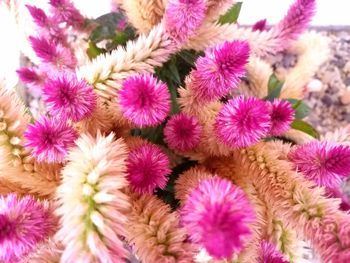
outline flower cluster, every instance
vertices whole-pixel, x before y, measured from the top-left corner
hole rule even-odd
[[[316,131],[302,119],[309,110],[303,101],[305,83],[322,61],[314,54],[322,49],[315,34],[303,34],[315,11],[315,0],[295,0],[285,17],[276,26],[266,27],[266,20],[258,21],[253,27],[240,27],[231,16],[239,10],[241,4],[228,0],[176,0],[162,1],[118,0],[121,9],[96,19],[86,19],[70,0],[49,0],[49,13],[35,6],[27,6],[37,30],[37,35],[27,37],[38,59],[30,66],[17,70],[19,77],[31,93],[34,89],[44,108],[31,115],[14,94],[0,85],[0,261],[7,263],[17,262],[108,263],[132,261],[133,256],[144,263],[165,262],[209,262],[276,263],[301,262],[304,241],[308,241],[325,262],[350,262],[350,241],[349,201],[340,189],[341,182],[350,175],[350,134],[343,134],[334,139],[319,139]],[[300,52],[297,65],[284,77],[276,76],[265,55],[286,52],[287,46]]]

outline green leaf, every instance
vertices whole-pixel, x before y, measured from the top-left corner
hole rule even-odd
[[[291,125],[291,128],[301,131],[308,134],[313,137],[319,139],[320,137],[320,135],[316,129],[308,123],[302,120],[298,119],[295,119]]]
[[[301,100],[291,99],[287,99],[292,105],[292,106],[295,111],[295,118],[298,119],[302,119],[309,115],[311,111],[311,109],[306,103]]]
[[[107,52],[106,51],[105,49],[102,49],[98,47],[97,46],[95,43],[90,41],[89,44],[89,46],[86,52],[90,59],[92,59],[103,53]]]
[[[276,98],[279,98],[282,88],[284,83],[277,79],[276,75],[274,74],[272,74],[269,79],[268,86],[268,95],[263,99],[267,100],[272,101]]]
[[[239,16],[241,10],[242,2],[237,2],[226,12],[227,13],[223,15],[218,19],[219,24],[223,24],[230,23],[228,24],[235,23],[236,23]]]

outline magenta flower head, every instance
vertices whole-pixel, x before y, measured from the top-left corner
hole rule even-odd
[[[119,92],[119,103],[124,116],[126,118],[139,127],[146,127],[158,125],[164,121],[170,110],[170,94],[166,85],[162,82],[157,80],[156,78],[149,74],[142,75],[137,75],[129,77],[124,81],[121,89]]]
[[[30,87],[38,89],[41,88],[44,83],[44,78],[38,71],[33,68],[32,68],[25,67],[21,68],[16,71],[20,80],[24,83]]]
[[[45,117],[43,117],[36,122],[36,123],[29,125],[25,133],[25,137],[27,141],[24,147],[31,149],[32,154],[37,160],[50,163],[57,162],[63,162],[68,150],[72,146],[74,146],[74,142],[77,138],[77,134],[75,130],[65,122],[61,120]]]
[[[260,244],[260,248],[259,263],[289,263],[289,261],[285,259],[283,255],[276,249],[276,246],[267,241],[263,240]]]
[[[74,26],[72,27],[80,28],[84,25],[85,19],[79,11],[74,5],[72,1],[66,0],[50,0],[49,3],[51,6],[51,11],[53,14],[55,20],[56,20],[60,23],[65,23],[69,26]]]
[[[215,127],[215,131],[217,136],[221,142],[230,147],[235,148],[247,147],[256,143],[262,138],[268,134],[271,126],[271,121],[269,109],[266,103],[258,98],[240,96],[230,100],[223,107],[216,118]]]
[[[181,114],[173,115],[167,123],[164,130],[164,134],[165,140],[168,145],[171,149],[176,150],[182,152],[190,151],[198,145],[200,141],[202,128],[197,118],[193,116],[189,116],[183,113],[179,113]]]
[[[97,96],[93,89],[86,81],[77,79],[75,74],[65,73],[53,79],[49,79],[45,84],[43,91],[43,98],[50,114],[54,116],[58,116],[64,119],[69,119],[77,122],[91,115],[96,106],[97,100]]]
[[[265,19],[264,19],[257,21],[252,27],[252,31],[262,31],[266,30],[266,24],[267,20]]]
[[[168,33],[173,37],[175,41],[183,42],[187,40],[195,31],[202,23],[205,17],[207,7],[204,0],[170,0],[167,6],[164,17],[165,21],[165,27]]]
[[[71,50],[57,43],[51,42],[46,39],[42,37],[41,38],[29,37],[32,47],[37,56],[41,59],[43,63],[47,63],[52,65],[59,69],[64,68],[74,68],[77,62]]]
[[[294,119],[294,109],[293,109],[291,104],[287,101],[278,99],[276,99],[272,102],[270,102],[271,118],[271,125],[270,134],[274,136],[278,136],[281,135],[289,130],[290,126]]]
[[[49,21],[47,16],[43,10],[34,6],[28,5],[26,5],[26,6],[30,13],[36,25],[40,27],[46,27],[49,25]]]
[[[169,159],[165,153],[157,146],[149,143],[145,143],[132,150],[129,154],[127,161],[127,176],[132,190],[139,193],[152,193],[158,187],[163,190],[166,185],[167,181],[171,171],[170,168],[170,163]]]
[[[218,99],[226,94],[231,90],[237,87],[241,77],[245,75],[245,66],[248,62],[249,54],[250,50],[249,46],[246,42],[238,41],[231,42],[226,42],[213,48],[206,49],[205,56],[197,59],[196,64],[196,68],[192,73],[192,88],[195,95],[203,101],[210,101]]]
[[[293,163],[295,168],[305,176],[309,180],[313,181],[318,185],[332,188],[338,186],[342,178],[350,175],[350,147],[342,145],[339,145],[328,142],[321,142],[316,140],[307,144],[296,146],[288,155],[289,160]]]
[[[26,196],[20,199],[14,194],[10,194],[6,196],[0,196],[0,262],[11,263],[18,262],[40,242],[47,238],[50,233],[54,230],[55,225],[55,221],[51,215],[48,205],[36,201],[30,196]]]
[[[199,184],[189,195],[181,212],[181,217],[183,225],[187,230],[191,240],[196,243],[202,245],[210,255],[218,259],[229,258],[235,253],[239,252],[242,248],[245,240],[250,234],[249,224],[254,222],[255,218],[255,213],[253,209],[242,190],[235,186],[228,180],[217,177],[213,177],[202,181]]]

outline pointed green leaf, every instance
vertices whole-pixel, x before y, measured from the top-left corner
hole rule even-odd
[[[311,109],[306,103],[301,100],[292,99],[288,99],[288,100],[292,105],[295,111],[295,118],[298,119],[302,119],[309,115],[311,111]]]
[[[272,74],[269,79],[268,86],[268,95],[263,99],[267,100],[272,101],[276,98],[279,98],[282,88],[284,83],[277,79],[276,75],[274,74]]]
[[[308,134],[313,137],[319,139],[320,137],[320,135],[316,129],[308,123],[299,119],[295,119],[291,125],[291,128],[301,131]]]
[[[223,24],[230,23],[228,24],[235,23],[236,23],[239,16],[241,10],[242,2],[237,2],[226,12],[227,13],[223,15],[218,19],[219,24]]]
[[[105,49],[102,49],[98,47],[97,46],[95,43],[90,41],[89,44],[89,46],[86,52],[90,59],[92,59],[103,53],[107,52],[106,51]]]

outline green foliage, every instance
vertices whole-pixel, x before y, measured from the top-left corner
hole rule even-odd
[[[321,138],[320,137],[320,135],[316,129],[308,123],[304,121],[299,119],[295,119],[291,125],[291,126],[293,129],[301,131],[308,134],[313,137],[317,139]]]
[[[279,98],[280,96],[281,91],[284,83],[282,81],[278,80],[275,74],[272,74],[269,79],[268,84],[268,95],[263,99],[267,100],[272,101],[276,98]]]
[[[309,115],[311,111],[311,109],[306,103],[301,100],[292,99],[288,99],[288,100],[292,105],[292,106],[295,111],[295,118],[298,119],[302,119]]]
[[[223,24],[230,23],[228,24],[235,23],[236,23],[240,13],[242,5],[242,2],[237,2],[223,15],[218,19],[219,24]]]

